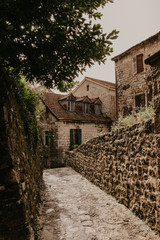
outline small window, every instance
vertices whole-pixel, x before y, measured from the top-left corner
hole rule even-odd
[[[49,131],[45,131],[44,142],[45,145],[48,146],[50,145],[50,132]]]
[[[136,95],[135,98],[135,107],[144,107],[145,105],[145,94],[138,94],[140,95]]]
[[[89,91],[89,85],[87,85],[87,91]]]
[[[73,101],[68,101],[68,111],[73,112],[75,111],[75,102]]]
[[[143,54],[141,54],[137,55],[137,56],[133,58],[134,72],[134,73],[138,73],[143,72],[144,68],[143,63]]]
[[[99,104],[95,104],[94,108],[95,112],[96,115],[100,115],[101,113],[101,105]]]
[[[70,129],[70,146],[79,145],[82,143],[82,136],[81,131],[82,133],[81,129]]]
[[[90,103],[83,103],[83,112],[86,113],[90,113]]]

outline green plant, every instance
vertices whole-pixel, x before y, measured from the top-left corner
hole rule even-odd
[[[19,104],[21,117],[23,119],[25,132],[26,136],[27,136],[30,143],[30,147],[35,148],[37,145],[40,135],[38,124],[39,119],[42,111],[42,107],[40,99],[40,94],[36,91],[32,89],[30,89],[28,84],[26,83],[24,79],[20,79],[20,78],[15,81],[15,93],[18,104]]]
[[[148,107],[141,107],[136,109],[134,113],[125,117],[124,118],[121,114],[119,117],[117,121],[112,127],[112,130],[115,131],[120,128],[126,126],[130,126],[136,123],[142,122],[150,119],[153,119],[155,115],[153,104],[153,102],[150,102]]]
[[[137,122],[141,122],[149,119],[153,119],[155,115],[154,109],[153,106],[153,102],[150,102],[149,106],[147,107],[141,107],[139,108],[137,113],[136,116],[137,118]]]

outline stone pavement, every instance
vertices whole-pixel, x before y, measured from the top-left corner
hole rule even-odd
[[[46,187],[46,198],[45,205],[42,211],[41,217],[41,221],[43,228],[41,236],[41,240],[160,240],[160,238],[142,221],[123,205],[118,203],[115,199],[101,190],[70,168],[66,166],[66,168],[44,170],[44,179]]]

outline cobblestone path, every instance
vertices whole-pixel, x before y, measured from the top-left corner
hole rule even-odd
[[[43,227],[41,239],[46,240],[158,240],[160,239],[144,222],[139,219],[123,205],[118,203],[115,199],[101,190],[70,168],[65,168],[44,170],[44,179],[46,186],[46,201],[41,216],[41,220]]]

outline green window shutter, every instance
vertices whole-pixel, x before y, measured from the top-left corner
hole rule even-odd
[[[74,144],[74,129],[70,129],[70,146],[73,146]]]
[[[77,129],[78,131],[78,144],[79,146],[82,142],[82,138],[81,129]]]

